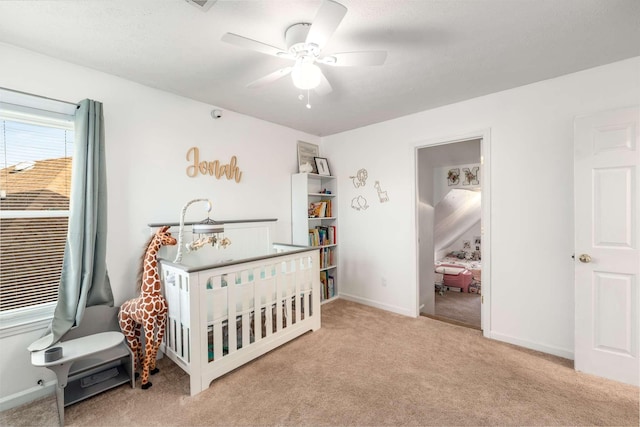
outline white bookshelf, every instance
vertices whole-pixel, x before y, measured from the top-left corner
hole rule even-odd
[[[292,175],[291,181],[292,195],[292,243],[296,245],[313,246],[318,246],[321,256],[320,274],[323,284],[321,298],[323,302],[336,298],[338,294],[338,277],[337,273],[339,232],[337,217],[337,185],[335,176],[325,176],[314,174],[301,173]],[[318,245],[310,243],[309,231],[320,227],[331,233],[334,229],[336,238]],[[310,204],[329,200],[331,204],[331,215],[313,218],[309,216]],[[333,292],[329,294],[330,280],[333,284]]]

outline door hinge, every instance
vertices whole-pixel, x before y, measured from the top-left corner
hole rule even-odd
[[[485,303],[484,302],[484,295],[482,295],[481,298],[481,304]]]

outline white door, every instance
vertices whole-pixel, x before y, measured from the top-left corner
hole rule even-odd
[[[640,158],[639,139],[640,111],[637,107],[597,114],[593,116],[576,118],[574,130],[575,246],[575,369],[584,372],[635,385],[639,385],[639,306],[640,252],[638,246],[640,242],[639,216],[640,184]]]

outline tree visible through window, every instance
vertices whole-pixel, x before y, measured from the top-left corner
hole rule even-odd
[[[6,313],[10,310],[18,309],[56,301],[68,224],[68,215],[71,179],[73,143],[73,124],[62,122],[48,125],[38,120],[15,120],[3,118],[0,112],[0,312]]]

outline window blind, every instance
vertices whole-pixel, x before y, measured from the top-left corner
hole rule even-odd
[[[73,142],[73,126],[71,121],[56,121],[50,123],[46,117],[21,113],[19,118],[0,109],[0,313],[56,301],[66,239],[71,181]]]
[[[62,265],[67,229],[68,218],[27,218],[3,219],[0,225],[0,234],[2,238],[0,245],[0,262],[2,266],[0,276],[2,283],[0,290],[0,311],[9,310],[56,301]]]

